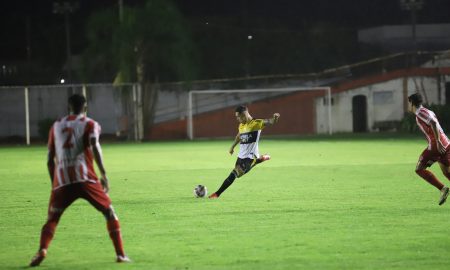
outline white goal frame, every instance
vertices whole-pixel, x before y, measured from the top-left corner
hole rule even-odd
[[[256,89],[243,89],[221,90],[193,90],[189,91],[188,95],[187,116],[187,134],[189,139],[194,140],[193,118],[193,94],[205,94],[234,93],[256,93],[279,92],[281,93],[286,92],[290,92],[313,91],[325,91],[327,96],[328,134],[331,135],[333,134],[332,124],[331,103],[331,87],[327,86],[321,87],[300,87],[278,88]]]

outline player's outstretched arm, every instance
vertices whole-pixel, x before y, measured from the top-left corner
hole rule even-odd
[[[100,144],[97,138],[91,138],[90,143],[91,144],[94,156],[94,159],[101,174],[101,183],[106,194],[109,190],[109,184],[108,180],[106,176],[106,172],[103,163],[102,152]]]
[[[280,114],[278,113],[274,113],[272,118],[268,119],[265,119],[264,121],[265,125],[273,125],[278,122],[278,120],[280,116]]]
[[[240,139],[239,132],[236,136],[234,141],[231,147],[230,148],[229,152],[231,156],[234,152],[234,149],[236,145],[240,142]]]

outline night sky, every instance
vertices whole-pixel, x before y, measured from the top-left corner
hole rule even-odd
[[[398,0],[277,0],[173,0],[192,27],[208,22],[213,27],[233,31],[237,27],[247,28],[250,34],[255,31],[295,31],[305,25],[313,25],[317,23],[328,23],[354,29],[394,24],[410,24],[410,13],[401,9]],[[0,62],[17,61],[25,61],[27,57],[27,36],[31,47],[31,58],[42,58],[49,57],[48,52],[38,47],[46,39],[58,39],[57,46],[65,47],[64,24],[63,15],[53,14],[52,9],[54,0],[10,0],[0,2]],[[86,22],[89,15],[96,11],[107,8],[117,8],[119,0],[78,0],[79,9],[71,15],[72,53],[76,54],[82,52],[86,45],[85,32]],[[425,0],[425,5],[418,15],[418,23],[450,23],[450,0]],[[227,25],[226,20],[214,21],[214,18],[238,18],[243,22],[239,25]],[[123,0],[124,4],[134,6],[143,4],[145,0]],[[62,56],[52,55],[52,57],[64,57]]]

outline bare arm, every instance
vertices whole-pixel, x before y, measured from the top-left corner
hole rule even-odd
[[[55,149],[54,138],[54,134],[53,125],[50,129],[49,133],[48,146],[48,152],[47,165],[48,171],[50,178],[50,182],[53,183],[55,166],[55,160],[54,162],[55,156]]]
[[[54,174],[55,164],[54,160],[55,156],[55,152],[53,150],[49,150],[48,154],[47,165],[48,171],[50,178],[50,182],[52,183],[54,178]]]
[[[234,153],[234,149],[236,145],[240,142],[240,139],[239,132],[236,136],[234,141],[231,147],[230,148],[229,153],[232,155]]]
[[[446,149],[445,148],[442,144],[440,140],[439,132],[437,128],[436,122],[432,121],[431,120],[430,124],[433,131],[433,134],[437,144],[437,149],[441,154],[445,153]]]
[[[102,152],[100,144],[96,138],[91,138],[90,140],[90,144],[91,144],[94,156],[94,159],[101,174],[101,183],[106,193],[109,191],[109,185],[108,180],[106,176],[106,172],[104,167],[103,162]]]
[[[268,119],[265,119],[264,122],[265,125],[273,125],[278,122],[278,120],[280,116],[280,114],[278,113],[274,113],[272,118]]]

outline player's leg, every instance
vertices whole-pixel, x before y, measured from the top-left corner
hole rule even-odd
[[[435,187],[439,190],[441,190],[444,186],[444,184],[438,180],[432,172],[426,169],[422,168],[416,168],[416,170],[415,172],[426,181]]]
[[[439,162],[438,162],[442,172],[447,179],[450,180],[450,148],[447,152],[440,157]]]
[[[209,196],[209,198],[214,199],[212,198],[217,198],[233,183],[236,178],[241,176],[243,173],[242,174],[242,170],[240,167],[236,166],[236,167],[224,181],[218,190],[214,193]]]
[[[433,154],[430,150],[426,149],[425,149],[419,158],[419,160],[417,164],[415,172],[427,182],[435,187],[440,190],[444,187],[444,184],[438,180],[432,172],[426,169],[429,167],[437,160],[433,158]]]
[[[66,186],[54,191],[52,191],[49,203],[47,221],[43,226],[41,230],[40,243],[39,249],[35,256],[31,259],[30,266],[38,266],[45,259],[49,245],[53,238],[58,224],[61,217],[64,211],[77,197],[73,191],[71,186]]]
[[[438,163],[440,167],[442,172],[447,179],[450,180],[450,150],[448,150],[445,154],[441,155],[440,159],[439,159]],[[450,193],[450,189],[446,186],[441,191],[441,197],[439,203],[441,205],[445,202]]]
[[[233,184],[234,180],[242,176],[251,170],[252,166],[254,166],[255,160],[249,159],[240,159],[238,158],[236,162],[235,167],[228,177],[226,178],[220,188],[214,193],[209,196],[209,198],[218,198],[227,188]]]
[[[262,155],[258,158],[254,160],[254,162],[251,167],[252,167],[252,168],[258,164],[262,163],[263,162],[271,159],[271,158],[269,154],[264,154]]]
[[[450,179],[450,166],[448,165],[448,161],[443,163],[441,162],[438,163],[440,167],[442,172],[446,177],[449,181]],[[447,198],[450,193],[450,189],[446,186],[444,186],[441,190],[441,196],[439,201],[439,205],[441,205],[445,202]]]
[[[119,220],[111,204],[111,201],[108,195],[104,192],[102,187],[100,183],[91,183],[87,182],[82,184],[83,186],[83,193],[82,197],[85,199],[99,211],[103,214],[106,220],[108,232],[113,244],[116,254],[117,262],[130,262],[131,260],[126,256],[124,251],[122,237],[121,233]]]
[[[439,181],[436,176],[430,171],[426,169],[433,164],[439,157],[429,150],[425,149],[420,157],[416,167],[416,173],[420,176],[426,181],[430,184],[437,188],[441,193],[439,201],[439,205],[441,205],[445,202],[449,192],[449,189],[443,183]]]
[[[115,248],[116,256],[116,261],[119,262],[130,262],[131,260],[126,255],[124,251],[122,237],[121,233],[119,220],[111,204],[107,209],[102,212],[105,217],[107,225],[107,229],[111,240],[112,240],[114,248]]]
[[[450,180],[450,166],[442,164],[443,163],[439,162],[440,167],[442,172],[447,179]]]

